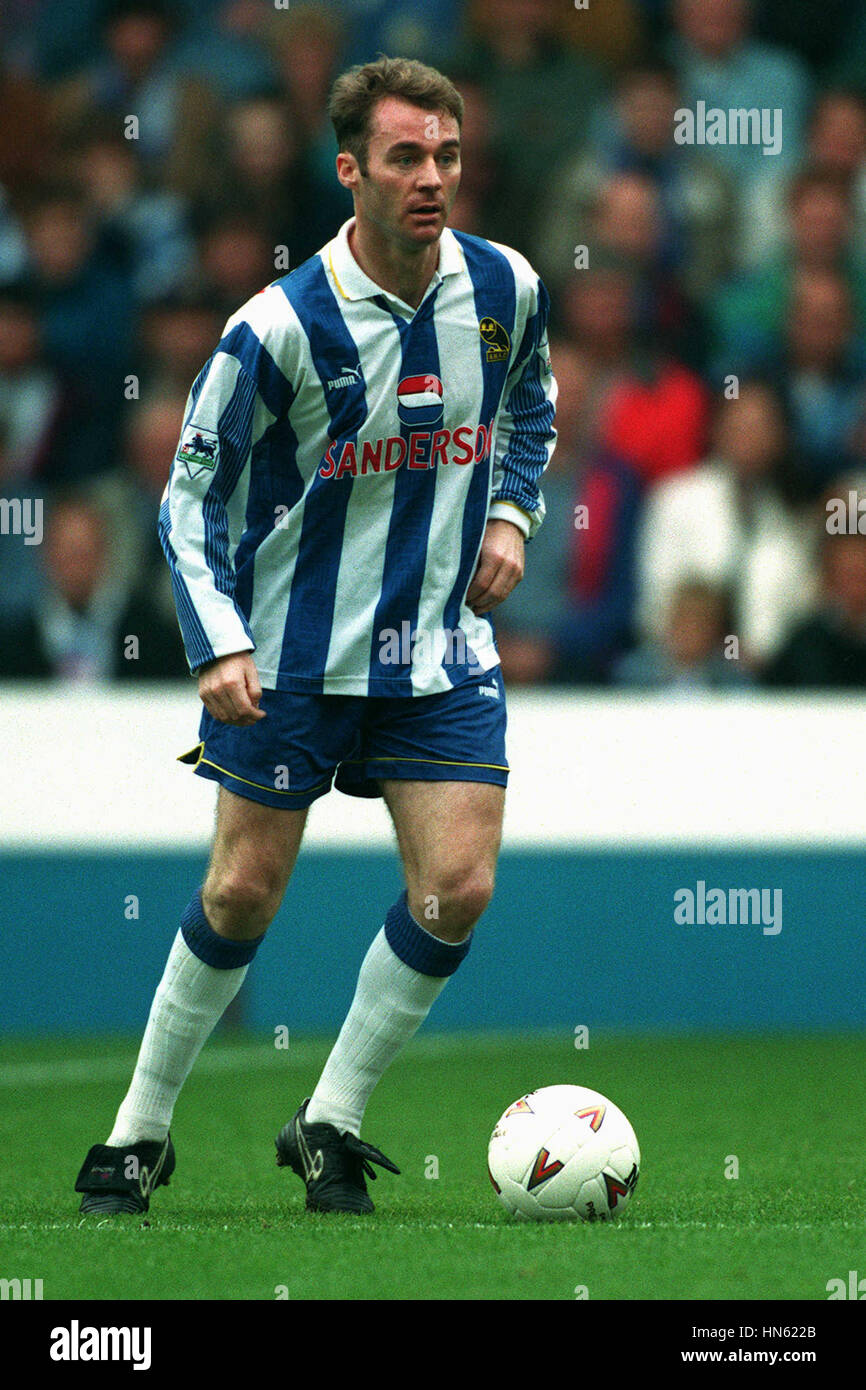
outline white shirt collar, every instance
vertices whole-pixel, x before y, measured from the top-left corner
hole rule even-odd
[[[344,223],[337,234],[326,246],[326,261],[340,294],[347,300],[358,300],[381,295],[415,312],[415,310],[399,297],[373,281],[361,268],[349,247],[348,235],[355,222],[354,216]],[[440,238],[439,264],[425,293],[425,298],[446,276],[461,273],[465,268],[463,254],[458,241],[451,229],[445,226]]]

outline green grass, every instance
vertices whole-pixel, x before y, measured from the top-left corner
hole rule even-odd
[[[179,1166],[170,1186],[156,1192],[148,1219],[83,1220],[71,1186],[88,1146],[106,1137],[136,1054],[130,1041],[18,1042],[0,1045],[0,1277],[43,1278],[45,1299],[274,1299],[280,1287],[293,1299],[572,1299],[581,1285],[592,1299],[827,1299],[826,1282],[863,1265],[866,1039],[859,1037],[595,1037],[587,1051],[575,1051],[570,1037],[420,1035],[385,1077],[369,1105],[364,1133],[402,1166],[400,1179],[384,1172],[371,1188],[378,1209],[372,1218],[311,1216],[304,1211],[301,1181],[274,1163],[273,1136],[313,1085],[328,1048],[325,1042],[292,1039],[287,1051],[276,1050],[272,1040],[210,1043],[180,1098],[173,1127]],[[619,1224],[514,1224],[500,1208],[486,1174],[486,1140],[501,1111],[525,1090],[560,1081],[575,1081],[605,1092],[629,1114],[642,1146],[642,1172],[634,1199]],[[724,1177],[730,1155],[739,1159],[739,1178]]]

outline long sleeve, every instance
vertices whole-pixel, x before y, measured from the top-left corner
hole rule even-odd
[[[218,656],[256,649],[249,623],[236,598],[235,552],[245,527],[255,447],[284,405],[279,387],[273,384],[282,378],[268,352],[247,320],[238,315],[230,320],[220,344],[199,375],[190,393],[180,440],[160,509],[159,535],[170,569],[178,617],[191,672]]]
[[[553,454],[556,438],[554,425],[557,385],[551,365],[548,341],[549,297],[543,282],[535,276],[534,312],[528,317],[517,356],[507,378],[503,401],[496,423],[492,501],[488,513],[488,519],[506,519],[518,525],[527,538],[531,538],[543,522],[545,509],[538,483]]]

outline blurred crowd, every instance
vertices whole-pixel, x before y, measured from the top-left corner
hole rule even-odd
[[[862,0],[389,0],[64,0],[2,0],[0,41],[0,679],[54,677],[82,681],[178,677],[187,673],[155,521],[191,383],[217,343],[226,318],[255,291],[316,252],[351,214],[351,201],[334,176],[335,141],[325,109],[335,75],[382,52],[420,58],[445,70],[464,95],[463,178],[451,225],[522,250],[542,276],[552,296],[551,351],[559,384],[558,449],[543,484],[547,521],[528,547],[526,577],[494,617],[505,676],[513,684],[603,685],[632,689],[866,688],[866,3]],[[714,142],[696,121],[688,144],[682,112],[766,111],[780,139]]]

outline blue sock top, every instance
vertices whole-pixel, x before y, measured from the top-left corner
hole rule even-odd
[[[448,943],[431,934],[416,921],[408,909],[408,894],[405,888],[399,899],[390,909],[385,919],[384,928],[387,941],[394,953],[406,964],[420,973],[443,978],[452,975],[464,959],[470,948],[472,933],[462,942],[457,944]]]

